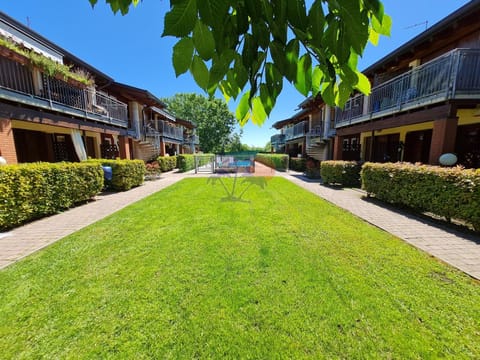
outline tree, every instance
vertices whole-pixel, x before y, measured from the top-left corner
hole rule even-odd
[[[267,152],[271,152],[272,150],[271,141],[268,141],[265,145],[263,151]]]
[[[257,124],[262,124],[274,106],[277,98],[282,90],[284,79],[293,84],[299,92],[306,96],[315,96],[319,93],[326,103],[342,107],[352,92],[357,90],[366,94],[370,93],[370,84],[367,78],[357,70],[357,59],[362,55],[368,40],[376,45],[380,35],[389,35],[391,20],[384,12],[383,4],[377,0],[176,0],[170,0],[170,9],[165,16],[163,36],[172,36],[179,39],[173,49],[173,65],[177,76],[190,71],[197,84],[211,96],[219,89],[227,100],[241,96],[236,112],[236,117],[240,124],[244,124],[250,119]],[[114,12],[128,13],[130,5],[137,5],[140,0],[105,0]],[[93,7],[99,0],[89,0]]]
[[[229,110],[226,103],[220,99],[210,98],[194,93],[189,94],[182,93],[161,100],[166,103],[169,112],[180,118],[193,121],[197,124],[197,133],[200,139],[200,147],[203,152],[214,153],[219,153],[225,151],[234,136],[236,122],[233,114]]]
[[[228,145],[225,149],[226,152],[239,152],[243,151],[243,144],[241,143],[241,139],[243,132],[241,128],[240,131],[234,133],[230,136]]]

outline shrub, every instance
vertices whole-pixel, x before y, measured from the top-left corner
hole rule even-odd
[[[471,223],[477,231],[480,230],[480,171],[466,170],[458,167],[454,168],[445,168],[436,166],[416,165],[405,163],[386,164],[366,163],[362,169],[362,187],[370,194],[383,201],[408,207],[419,212],[429,212],[444,217],[448,220],[454,218]]]
[[[307,177],[312,179],[316,179],[320,178],[320,161],[311,158],[306,161],[306,168],[305,173]]]
[[[177,156],[159,156],[157,159],[159,165],[160,171],[165,172],[173,170],[177,167]]]
[[[289,169],[295,171],[301,172],[305,172],[306,170],[306,166],[307,160],[304,158],[290,158],[289,163]]]
[[[347,187],[355,187],[360,186],[360,173],[361,167],[359,163],[354,161],[323,161],[320,166],[320,174],[324,184],[336,184],[341,185]]]
[[[159,162],[156,160],[152,160],[154,161],[148,161],[145,165],[145,180],[151,180],[159,178],[162,172],[160,168]]]
[[[141,160],[119,160],[97,159],[92,159],[85,162],[99,163],[103,166],[110,166],[112,169],[112,180],[104,182],[106,185],[113,190],[118,191],[123,191],[128,190],[143,183],[146,172],[145,163]]]
[[[215,155],[211,154],[183,154],[177,156],[177,166],[180,172],[184,172],[189,171],[195,169],[195,158],[197,159],[198,165],[198,166],[202,166],[207,164],[207,163],[211,162],[212,158]]]
[[[100,164],[88,163],[31,163],[33,164],[9,165],[0,167],[0,229],[7,229],[21,224],[28,221],[56,213],[64,209],[71,207],[77,203],[83,202],[92,198],[101,191],[104,185],[103,176],[103,171]]]
[[[283,171],[288,170],[289,156],[285,154],[260,154],[260,153],[256,155],[255,160],[263,164],[276,170],[278,170]]]

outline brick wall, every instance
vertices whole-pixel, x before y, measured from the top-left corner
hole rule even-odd
[[[0,118],[0,152],[2,157],[6,160],[8,164],[17,164],[17,159],[14,139],[13,134],[13,130],[11,126],[11,119],[6,119]]]

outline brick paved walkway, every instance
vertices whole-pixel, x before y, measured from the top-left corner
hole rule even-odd
[[[370,223],[392,234],[463,271],[473,277],[480,280],[480,237],[466,234],[444,227],[424,219],[364,199],[364,195],[360,190],[350,189],[340,190],[322,186],[317,182],[308,181],[297,173],[277,173],[277,174],[336,205],[349,211]],[[147,182],[143,185],[130,191],[98,196],[96,201],[90,203],[44,219],[39,220],[13,230],[7,233],[0,233],[0,269],[80,229],[117,211],[128,205],[175,183],[185,177],[210,176],[209,174],[194,175],[192,172],[185,174],[171,172],[162,175],[162,179]],[[272,170],[262,165],[257,163],[256,172],[262,176],[270,176],[274,174]]]

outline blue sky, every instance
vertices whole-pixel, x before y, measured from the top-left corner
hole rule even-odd
[[[161,37],[164,15],[169,7],[169,0],[143,0],[137,8],[131,10],[127,16],[113,15],[108,7],[100,0],[93,10],[87,0],[3,0],[0,9],[8,15],[29,26],[37,32],[113,78],[117,81],[148,90],[159,97],[168,97],[181,92],[203,92],[196,85],[189,73],[176,78],[171,63],[171,51],[176,39]],[[378,47],[369,46],[359,64],[360,70],[365,68],[407,41],[425,30],[425,21],[429,27],[469,1],[463,0],[384,0],[385,10],[393,19],[392,34],[390,38],[381,38]],[[252,124],[244,126],[242,142],[249,145],[264,146],[275,132],[270,126],[275,122],[289,117],[294,114],[298,104],[305,99],[291,85],[286,83],[275,108],[262,128]],[[236,109],[232,101],[229,105],[232,112]]]

